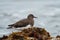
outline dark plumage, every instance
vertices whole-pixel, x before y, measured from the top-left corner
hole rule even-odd
[[[33,14],[29,14],[27,18],[25,19],[23,19],[13,24],[9,25],[8,24],[9,28],[7,29],[14,27],[16,28],[21,27],[27,27],[25,26],[29,25],[33,26],[34,24],[34,19],[32,18],[36,18]]]

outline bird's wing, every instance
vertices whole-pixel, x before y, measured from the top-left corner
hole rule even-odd
[[[28,24],[28,20],[26,19],[22,19],[24,20],[21,20],[15,23],[15,25],[27,25]]]

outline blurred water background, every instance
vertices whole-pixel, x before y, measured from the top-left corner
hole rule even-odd
[[[10,24],[14,23],[19,20],[27,17],[27,15],[31,13],[36,16],[39,17],[35,19],[35,23],[34,26],[39,27],[43,27],[44,28],[49,32],[51,32],[49,33],[53,36],[59,35],[60,33],[60,0],[0,0],[0,36],[9,34],[10,33],[14,31],[18,31],[17,30],[11,29],[5,29],[9,26],[7,25]]]

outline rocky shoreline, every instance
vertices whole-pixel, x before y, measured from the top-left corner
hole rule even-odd
[[[40,28],[35,27],[31,28],[24,29],[20,32],[14,32],[12,33],[8,36],[3,35],[2,39],[1,37],[0,40],[56,40],[54,39],[60,40],[60,36],[59,35],[55,37],[57,38],[55,38],[51,37],[50,33],[48,32],[46,32],[48,31],[43,28]]]

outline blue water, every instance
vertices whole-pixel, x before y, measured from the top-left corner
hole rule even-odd
[[[0,0],[0,36],[9,34],[10,33],[16,30],[12,29],[6,29],[8,26],[8,24],[11,24],[16,22],[17,21],[27,17],[27,15],[31,13],[35,15],[37,17],[39,17],[35,19],[35,23],[34,26],[39,27],[45,28],[48,32],[51,32],[49,33],[53,36],[57,36],[56,35],[60,34],[60,0]]]

